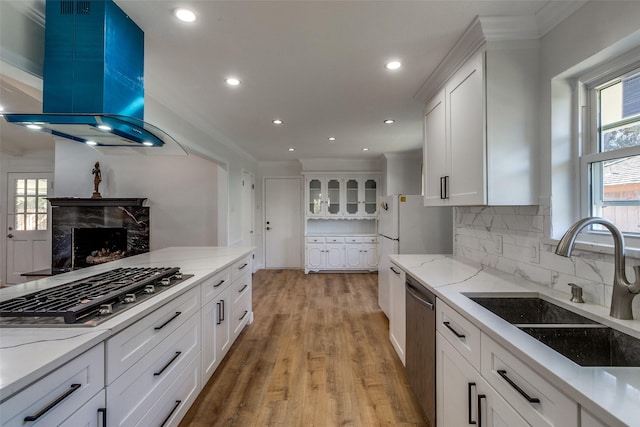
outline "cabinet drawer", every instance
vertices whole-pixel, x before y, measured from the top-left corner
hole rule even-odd
[[[107,416],[106,409],[106,394],[104,389],[103,389],[92,398],[70,417],[65,420],[59,427],[106,427],[105,420]]]
[[[44,377],[4,402],[0,411],[0,426],[48,426],[59,425],[104,388],[104,347],[101,343]],[[25,421],[25,417],[38,417],[32,421]]]
[[[233,281],[239,277],[246,272],[251,270],[251,254],[238,261],[233,264],[231,268],[231,280]]]
[[[325,238],[323,237],[307,237],[306,240],[307,243],[323,243],[325,242]]]
[[[343,243],[345,242],[345,238],[343,237],[326,237],[325,240],[326,243]]]
[[[377,243],[377,237],[375,236],[365,236],[367,237],[362,237],[362,241],[365,243]]]
[[[106,379],[107,385],[111,383],[164,339],[189,318],[200,310],[200,287],[195,287],[140,320],[106,341]]]
[[[173,426],[177,426],[197,397],[200,389],[199,380],[200,375],[199,364],[199,358],[195,357],[175,379],[172,383],[168,384],[162,391],[164,392],[153,402],[151,408],[144,408],[144,412],[142,416],[135,425],[144,427],[151,426],[161,426],[166,427]]]
[[[481,372],[483,377],[502,395],[505,400],[533,426],[573,426],[578,425],[578,408],[577,403],[566,396],[528,366],[486,335],[482,333],[482,363]],[[538,402],[528,401],[538,398]]]
[[[247,323],[251,315],[251,292],[244,292],[240,299],[234,302],[231,314],[231,326],[234,339],[242,330]]]
[[[107,387],[107,400],[110,408],[114,408],[109,415],[109,426],[134,425],[144,421],[142,417],[184,370],[184,369],[197,355],[199,363],[200,347],[200,318],[196,315],[186,321],[154,349],[137,362],[126,374],[121,376],[112,384]]]
[[[346,237],[345,240],[346,243],[361,243],[364,241],[362,237]]]
[[[252,277],[250,273],[246,272],[245,274],[235,281],[233,282],[232,286],[231,295],[232,303],[235,307],[237,301],[244,297],[244,295],[251,292],[252,281]]]
[[[213,299],[214,299],[216,295],[227,287],[231,282],[231,277],[230,268],[227,268],[215,274],[214,276],[203,281],[201,285],[202,301],[203,306]]]
[[[437,298],[436,303],[436,328],[473,367],[480,371],[480,330],[469,321],[441,300]]]

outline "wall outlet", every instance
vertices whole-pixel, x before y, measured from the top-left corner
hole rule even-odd
[[[529,247],[530,253],[530,262],[537,264],[539,264],[540,260],[539,247],[537,243],[531,243]]]
[[[503,236],[501,235],[497,235],[495,238],[495,249],[497,254],[502,254],[503,252]]]

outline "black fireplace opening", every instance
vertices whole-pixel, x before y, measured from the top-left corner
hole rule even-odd
[[[127,251],[127,228],[120,228],[101,227],[97,228],[72,228],[72,269],[77,269],[116,260],[128,256]]]

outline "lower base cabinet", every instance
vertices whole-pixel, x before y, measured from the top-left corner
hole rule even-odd
[[[481,376],[438,331],[436,337],[436,346],[437,350],[436,363],[438,369],[436,374],[437,422],[438,426],[455,426],[474,425],[492,427],[524,427],[529,425]]]

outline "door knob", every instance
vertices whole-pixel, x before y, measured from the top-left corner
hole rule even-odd
[[[10,234],[7,235],[8,238],[13,238],[14,236],[14,235],[10,233]]]
[[[266,230],[271,230],[271,227],[266,227]]]

